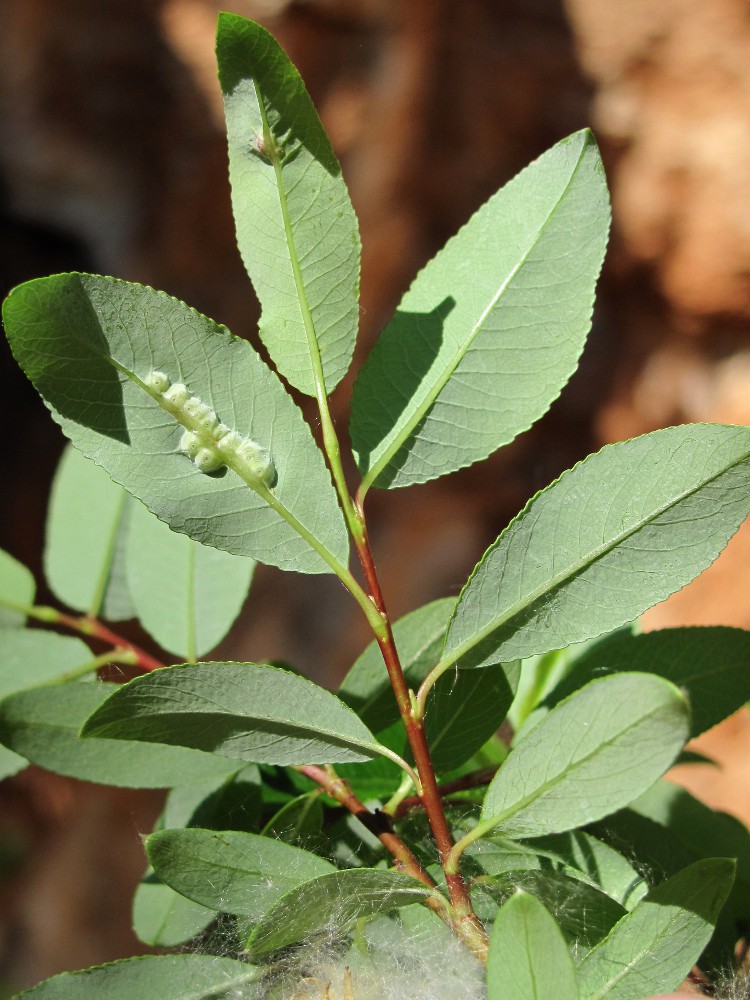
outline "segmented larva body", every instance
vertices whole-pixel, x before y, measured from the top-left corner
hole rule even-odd
[[[144,380],[144,384],[155,393],[160,395],[166,408],[186,427],[180,439],[179,446],[181,452],[192,461],[201,472],[208,474],[218,471],[231,461],[235,467],[239,466],[239,471],[270,486],[275,482],[276,472],[274,464],[268,451],[252,439],[243,436],[219,421],[215,412],[188,389],[184,383],[171,383],[167,375],[160,371],[152,371]]]

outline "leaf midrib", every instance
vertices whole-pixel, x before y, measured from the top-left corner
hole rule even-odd
[[[273,724],[283,730],[284,725],[291,731],[285,735],[299,739],[306,739],[327,737],[337,745],[351,746],[375,753],[377,757],[382,756],[384,748],[375,742],[360,740],[354,737],[342,735],[340,732],[320,727],[313,729],[308,725],[292,724],[282,716],[277,717],[255,715],[248,713],[238,714],[210,701],[201,695],[207,706],[214,705],[212,710],[197,710],[184,707],[182,711],[159,711],[136,716],[141,720],[165,719],[176,716],[217,715],[230,719],[236,719],[251,726],[255,724]],[[118,726],[123,720],[116,717],[113,721],[100,723],[100,726]],[[92,738],[119,739],[105,734],[97,737],[95,733],[88,733],[85,735]],[[255,730],[249,728],[244,735],[251,735]],[[187,692],[192,698],[197,697],[191,692]],[[153,741],[136,740],[140,742],[148,743]]]
[[[513,806],[485,820],[479,820],[482,826],[487,825],[487,830],[496,829],[500,824],[516,815],[528,805],[543,797],[548,790],[566,781],[572,773],[589,763],[591,759],[649,720],[655,715],[663,712],[664,707],[672,707],[665,702],[653,707],[651,711],[641,715],[625,728],[620,729],[611,737],[597,744],[589,753],[567,766],[552,778],[538,786],[534,792],[530,793]],[[496,778],[502,778],[502,766],[497,774]],[[520,743],[515,752],[524,744]],[[533,833],[526,836],[535,836]]]
[[[443,372],[437,379],[422,401],[381,456],[367,472],[363,479],[362,492],[366,491],[378,478],[433,405],[465,355],[482,329],[485,322],[512,281],[516,276],[538,244],[570,188],[579,170],[588,146],[588,142],[584,142],[578,158],[566,184],[528,248],[498,288],[468,334],[465,341],[447,363]]]
[[[303,322],[315,388],[315,394],[321,404],[326,400],[327,395],[321,355],[314,323],[301,268],[289,212],[286,190],[283,180],[283,165],[279,156],[275,139],[268,122],[265,104],[257,79],[253,76],[252,81],[255,92],[264,133],[264,142],[268,145],[270,159],[273,167],[285,235],[298,302]]]
[[[699,492],[750,458],[750,451],[747,451],[713,475],[687,490],[634,523],[632,527],[615,535],[611,540],[593,549],[587,557],[578,561],[534,590],[522,600],[515,603],[504,613],[500,614],[441,659],[439,666],[441,672],[451,666],[473,648],[516,616],[529,608],[545,594],[551,594],[568,581],[579,575],[645,527],[685,500]],[[529,506],[507,528],[485,555],[465,586],[468,588],[473,578],[490,554],[496,551],[501,541],[533,507]],[[524,652],[524,657],[548,651],[546,647],[537,651],[532,649]],[[453,620],[454,622],[460,609],[460,597]],[[451,621],[448,627],[447,642],[450,636]],[[578,641],[582,641],[589,636],[582,636]]]
[[[661,944],[665,938],[669,936],[673,925],[685,911],[680,909],[679,912],[671,915],[668,922],[657,935],[651,939],[650,946],[645,947],[634,956],[621,968],[619,972],[608,980],[597,993],[590,996],[588,1000],[602,1000],[616,986],[623,980],[630,975],[643,958],[653,951],[654,943]],[[604,956],[604,947],[608,941],[606,937],[599,947],[603,948],[600,954]],[[651,900],[644,900],[641,905],[655,905]],[[585,962],[591,958],[593,952],[586,956]],[[582,969],[579,969],[579,977],[582,973]]]

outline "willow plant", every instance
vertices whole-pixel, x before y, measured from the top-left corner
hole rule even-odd
[[[260,336],[275,370],[245,341],[167,294],[110,277],[74,273],[31,280],[8,295],[2,315],[14,355],[69,439],[51,494],[45,557],[47,584],[67,610],[35,604],[35,580],[9,553],[0,559],[2,773],[11,774],[28,762],[84,780],[170,790],[158,829],[144,841],[150,865],[133,903],[139,938],[165,952],[56,976],[23,995],[38,1000],[334,997],[488,997],[493,1000],[636,1000],[693,976],[705,984],[734,958],[750,917],[750,840],[743,826],[662,779],[689,741],[750,698],[750,637],[738,628],[672,629],[641,635],[634,621],[709,566],[750,511],[750,429],[717,425],[676,426],[603,448],[536,495],[487,549],[461,591],[391,621],[368,538],[369,491],[411,487],[484,460],[540,419],[574,372],[587,335],[610,222],[606,180],[594,138],[585,130],[562,140],[496,193],[419,273],[358,374],[351,400],[350,440],[360,481],[348,484],[328,399],[349,369],[357,335],[360,247],[357,223],[341,170],[298,73],[265,29],[232,13],[220,15],[216,48],[228,128],[230,177],[239,248],[261,306]],[[373,639],[333,694],[287,667],[206,660],[243,606],[256,561],[299,573],[336,575],[369,625]],[[159,659],[131,642],[116,623],[136,617],[165,652]],[[289,389],[317,401],[319,444]],[[111,664],[127,665],[137,677],[114,685]]]

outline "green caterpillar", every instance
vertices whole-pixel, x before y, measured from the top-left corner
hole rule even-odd
[[[192,460],[197,469],[206,474],[215,473],[230,463],[238,472],[250,478],[259,480],[266,486],[273,486],[276,480],[276,469],[268,451],[255,441],[242,435],[220,422],[214,410],[204,403],[181,382],[171,383],[167,375],[160,371],[152,371],[144,380],[144,385],[155,395],[161,397],[160,402],[185,428],[179,443],[179,449],[184,455]]]

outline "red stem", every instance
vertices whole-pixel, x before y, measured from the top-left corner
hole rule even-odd
[[[358,500],[358,511],[363,530],[361,540],[357,540],[358,551],[370,595],[384,622],[385,635],[376,637],[386,666],[422,785],[421,799],[427,814],[443,867],[454,845],[454,841],[445,814],[422,722],[415,719],[412,713],[412,702],[398,654],[369,543],[362,506]],[[459,872],[452,873],[446,872],[445,877],[451,901],[457,912],[465,920],[474,924],[477,931],[484,932],[473,911],[469,894],[462,876]]]
[[[368,830],[376,836],[395,859],[397,869],[417,879],[431,888],[435,888],[435,883],[424,870],[417,859],[408,847],[392,830],[385,814],[371,812],[352,791],[347,781],[316,765],[305,765],[294,768],[317,783],[329,796],[333,798],[359,819]]]
[[[462,791],[484,786],[489,783],[497,772],[497,767],[493,766],[475,771],[438,786],[438,791],[441,797]],[[404,799],[399,803],[394,812],[394,818],[403,817],[410,809],[424,805],[419,796],[411,796]]]
[[[137,662],[133,665],[145,671],[150,671],[163,668],[165,664],[156,659],[140,647],[114,632],[98,620],[89,616],[76,617],[57,611],[54,621],[82,634],[98,639],[111,645],[129,650],[136,656]]]

